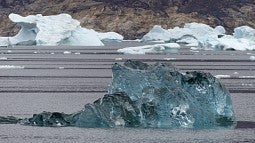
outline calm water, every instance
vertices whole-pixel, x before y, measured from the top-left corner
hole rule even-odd
[[[226,86],[230,90],[236,115],[237,121],[247,123],[246,125],[235,129],[217,129],[203,130],[181,129],[176,130],[166,129],[139,129],[135,128],[95,129],[88,129],[72,127],[56,128],[23,126],[19,125],[0,125],[0,142],[7,143],[17,142],[22,143],[59,142],[82,142],[86,143],[95,142],[133,143],[182,142],[230,142],[255,142],[255,129],[254,125],[255,119],[255,63],[249,60],[249,55],[255,55],[255,52],[220,51],[204,51],[196,52],[185,48],[176,54],[146,55],[124,55],[116,53],[116,49],[131,45],[140,45],[140,43],[124,42],[126,43],[117,43],[104,47],[24,47],[2,48],[0,50],[0,116],[6,116],[10,115],[20,117],[30,117],[35,113],[39,113],[43,111],[55,111],[68,113],[72,113],[81,110],[86,103],[92,102],[107,93],[107,86],[111,79],[111,65],[115,62],[122,62],[126,59],[140,59],[147,62],[163,61],[170,62],[182,71],[193,70],[200,70],[210,72],[215,75],[221,75],[221,80]]]

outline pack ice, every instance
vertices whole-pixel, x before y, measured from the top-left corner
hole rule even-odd
[[[44,112],[40,114],[34,114],[33,117],[25,119],[5,118],[4,117],[0,118],[1,121],[6,123],[11,122],[16,122],[27,125],[40,126],[73,126],[90,128],[101,127],[107,128],[112,127],[131,127],[154,128],[203,128],[226,127],[233,127],[235,124],[234,114],[230,95],[228,91],[215,77],[208,73],[198,72],[194,71],[183,74],[167,63],[158,63],[154,65],[150,65],[137,61],[128,61],[123,64],[125,65],[115,64],[112,66],[113,76],[111,84],[109,88],[109,93],[103,97],[90,104],[86,104],[83,110],[82,110],[77,113],[71,114]]]
[[[104,33],[99,33],[91,29],[82,28],[79,21],[74,19],[68,14],[63,14],[47,16],[43,16],[40,14],[34,15],[30,15],[26,17],[23,17],[17,14],[11,14],[9,16],[10,20],[18,24],[22,28],[17,35],[13,37],[0,37],[0,46],[17,45],[36,45],[51,46],[62,45],[85,46],[103,46],[102,40],[108,39],[115,40],[123,40],[123,36],[120,35],[114,32]]]

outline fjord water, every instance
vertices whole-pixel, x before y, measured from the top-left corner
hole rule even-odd
[[[150,129],[128,128],[119,128],[105,129],[99,128],[89,129],[70,127],[58,128],[36,127],[17,125],[8,125],[4,124],[0,125],[0,142],[105,142],[208,142],[255,142],[255,133],[254,124],[255,120],[254,105],[255,98],[254,94],[255,90],[255,62],[249,60],[250,55],[255,55],[254,51],[191,51],[187,48],[181,49],[179,53],[140,55],[124,55],[116,53],[116,49],[128,46],[140,45],[140,43],[126,42],[111,44],[105,47],[23,47],[1,48],[0,63],[0,98],[0,116],[5,116],[30,117],[35,113],[39,113],[43,111],[73,113],[81,110],[85,104],[90,103],[103,96],[106,92],[111,79],[111,65],[116,62],[123,62],[127,59],[139,59],[148,63],[153,63],[158,61],[169,62],[184,72],[188,70],[200,70],[209,72],[222,78],[219,80],[230,90],[237,121],[241,121],[245,124],[234,129],[226,129],[222,128],[206,130],[178,129]],[[11,67],[2,65],[13,65]]]

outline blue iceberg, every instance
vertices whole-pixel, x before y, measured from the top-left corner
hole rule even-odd
[[[180,72],[172,66],[166,63],[157,63],[154,65],[150,65],[137,61],[131,61],[129,60],[122,65],[118,64],[114,64],[112,69],[113,73],[112,83],[109,87],[109,92],[110,93],[90,104],[86,104],[84,109],[77,113],[71,114],[44,112],[40,114],[34,114],[32,118],[25,119],[7,118],[0,118],[2,121],[7,122],[20,123],[25,125],[46,126],[72,126],[92,128],[99,127],[107,128],[112,127],[131,127],[154,128],[203,128],[226,127],[231,127],[235,126],[235,119],[230,95],[228,91],[215,77],[210,74],[196,71],[192,72],[188,72],[184,74]]]
[[[129,96],[131,100],[136,102],[139,112],[140,122],[142,127],[171,128],[179,128],[183,127],[188,128],[209,128],[219,126],[226,126],[233,125],[235,121],[231,98],[228,91],[214,76],[209,73],[205,73],[196,71],[183,74],[172,66],[166,63],[157,63],[154,65],[150,65],[137,61],[127,61],[123,66],[116,63],[113,67],[113,77],[111,85],[109,89],[109,93],[124,92]]]

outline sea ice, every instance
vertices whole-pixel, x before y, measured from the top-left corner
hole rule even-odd
[[[194,71],[183,74],[170,65],[165,63],[158,63],[154,65],[150,65],[137,61],[128,61],[124,63],[124,66],[115,63],[112,68],[113,74],[112,82],[109,88],[109,92],[110,93],[90,104],[86,104],[83,110],[77,113],[71,114],[44,112],[40,114],[34,114],[32,118],[24,119],[8,120],[8,118],[0,118],[5,122],[18,122],[25,125],[48,126],[68,126],[87,127],[91,128],[98,127],[116,127],[120,126],[127,127],[158,128],[203,128],[226,127],[235,125],[235,119],[231,99],[228,91],[215,77],[208,73],[198,72]]]
[[[175,52],[179,50],[180,46],[179,44],[175,43],[168,43],[164,44],[159,44],[149,45],[133,47],[128,47],[121,49],[116,50],[121,53],[128,54],[138,54],[155,53],[159,53],[166,52],[164,53],[170,52],[168,53],[173,52]]]

